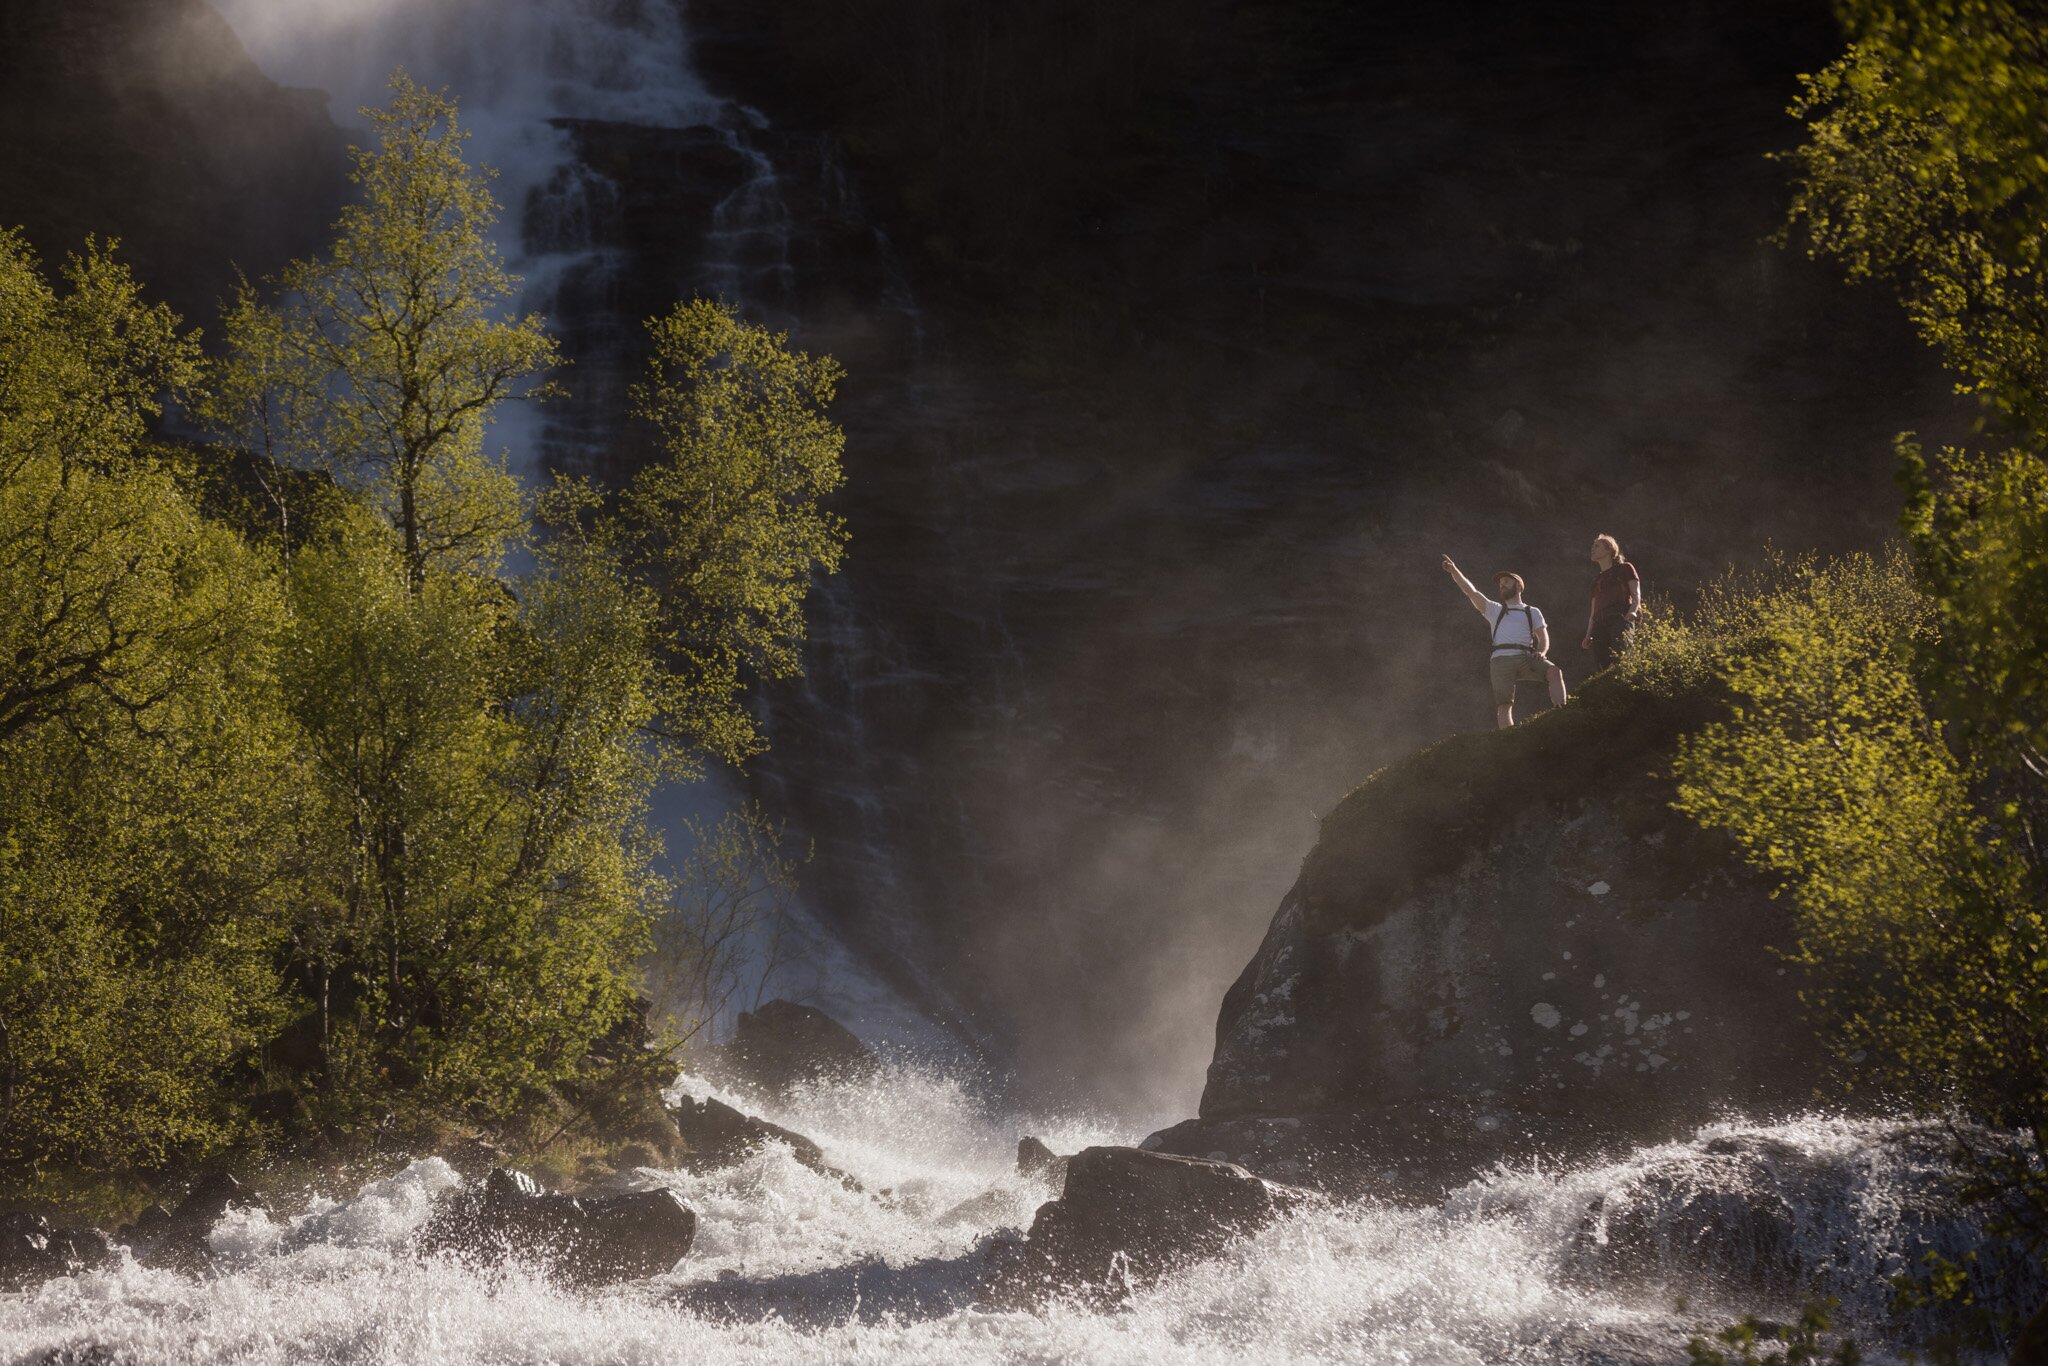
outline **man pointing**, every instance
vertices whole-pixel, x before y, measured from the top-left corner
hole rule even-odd
[[[1548,659],[1549,631],[1541,610],[1523,603],[1524,582],[1519,575],[1503,572],[1494,576],[1499,602],[1488,598],[1466,578],[1447,554],[1440,563],[1471,604],[1488,620],[1491,637],[1489,675],[1496,708],[1496,728],[1508,728],[1514,723],[1513,706],[1516,685],[1521,682],[1546,681],[1552,705],[1561,708],[1569,700],[1562,668]]]

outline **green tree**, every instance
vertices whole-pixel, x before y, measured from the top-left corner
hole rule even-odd
[[[265,563],[230,532],[204,520],[184,493],[175,462],[147,439],[163,392],[180,393],[196,375],[197,348],[166,309],[145,305],[131,276],[98,246],[65,267],[63,294],[50,287],[18,235],[0,232],[0,1162],[15,1176],[55,1163],[114,1168],[212,1148],[241,1132],[225,1086],[232,1069],[250,1065],[282,1020],[283,995],[272,964],[286,888],[279,874],[296,780],[287,727],[269,669],[281,608]]]
[[[345,1109],[409,1094],[450,1110],[504,1118],[543,1099],[547,1085],[573,1074],[584,1050],[616,1020],[659,888],[643,808],[654,764],[639,730],[652,712],[645,604],[605,563],[574,547],[551,552],[512,595],[497,581],[433,568],[415,585],[398,539],[366,522],[332,545],[306,550],[295,565],[282,682],[319,774],[320,894],[305,902],[296,940],[310,968],[333,1099]]]
[[[649,323],[652,346],[646,377],[633,389],[634,412],[654,430],[662,455],[633,476],[604,532],[659,603],[655,632],[663,663],[662,735],[688,750],[736,763],[761,749],[761,736],[742,699],[749,678],[782,679],[801,675],[806,603],[816,574],[837,572],[847,542],[844,522],[821,501],[843,485],[843,433],[826,413],[843,373],[834,360],[789,350],[786,337],[745,321],[730,306],[699,299]]]
[[[1789,230],[1852,278],[1885,282],[1979,408],[1983,448],[1925,452],[1909,435],[1897,444],[1910,561],[1809,570],[1798,583],[1753,605],[1754,649],[1725,651],[1720,669],[1735,702],[1731,718],[1698,736],[1680,757],[1681,802],[1704,822],[1729,829],[1752,859],[1781,877],[1799,912],[1799,949],[1862,1074],[1903,1099],[2022,1131],[2031,1152],[1958,1145],[1974,1169],[1972,1193],[2009,1203],[1998,1228],[2048,1246],[2048,910],[2048,566],[2048,301],[2040,256],[2048,209],[2048,15],[2023,0],[1846,0],[1839,8],[1852,42],[1843,57],[1806,82],[1793,112],[1807,121]]]
[[[225,316],[229,360],[221,367],[205,410],[223,437],[280,465],[325,469],[376,505],[401,538],[408,581],[418,593],[432,564],[490,569],[525,525],[518,481],[484,445],[489,421],[503,401],[545,393],[534,379],[557,360],[557,346],[535,314],[508,320],[499,315],[517,296],[520,281],[507,271],[488,234],[498,215],[487,172],[468,165],[456,104],[399,73],[392,78],[390,107],[364,109],[376,132],[376,147],[354,149],[352,179],[362,198],[343,210],[328,254],[288,265],[275,283],[273,304],[246,282]],[[288,527],[289,510],[280,492],[277,514]]]
[[[651,327],[654,358],[634,401],[664,453],[617,494],[561,481],[529,507],[501,462],[482,456],[484,421],[555,356],[539,319],[497,320],[513,288],[483,234],[497,213],[483,176],[466,165],[454,105],[398,76],[390,109],[372,112],[380,143],[355,159],[363,200],[343,215],[330,253],[284,271],[275,304],[245,289],[228,314],[230,349],[206,411],[276,468],[325,468],[360,500],[362,511],[291,557],[280,683],[313,770],[304,887],[292,917],[291,964],[312,999],[324,1106],[340,1120],[390,1108],[400,1098],[506,1122],[548,1106],[624,1013],[651,919],[667,894],[646,802],[656,780],[688,775],[705,755],[737,761],[760,747],[741,694],[747,680],[796,673],[812,573],[836,567],[844,531],[818,500],[838,486],[840,433],[824,414],[839,371],[713,304],[685,305]],[[507,577],[506,553],[517,546],[532,569]]]

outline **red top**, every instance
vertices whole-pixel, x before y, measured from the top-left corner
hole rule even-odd
[[[1640,580],[1634,563],[1619,562],[1599,572],[1596,577],[1592,591],[1593,614],[1596,619],[1617,612],[1626,613],[1629,609],[1631,585]]]

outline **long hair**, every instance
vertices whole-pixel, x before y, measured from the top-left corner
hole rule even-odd
[[[1607,548],[1616,564],[1625,563],[1626,559],[1614,537],[1603,533],[1595,537],[1595,545]]]

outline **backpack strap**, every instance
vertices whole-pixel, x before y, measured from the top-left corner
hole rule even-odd
[[[1524,604],[1519,606],[1511,607],[1503,605],[1500,613],[1493,623],[1491,634],[1491,649],[1500,648],[1501,644],[1498,639],[1499,628],[1510,611],[1520,611],[1524,613],[1530,643],[1526,645],[1512,642],[1507,643],[1507,648],[1519,650],[1531,654],[1535,653],[1533,641],[1534,635],[1532,608],[1528,605]]]

